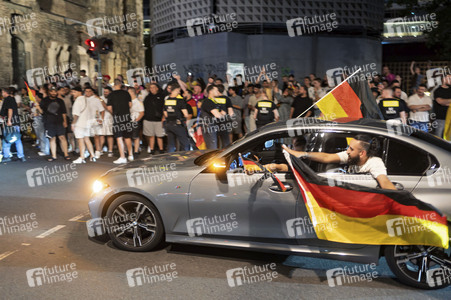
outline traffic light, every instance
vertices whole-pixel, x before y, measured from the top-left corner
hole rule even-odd
[[[98,39],[94,38],[90,38],[92,39],[87,39],[86,38],[85,43],[88,47],[87,54],[92,58],[97,60],[98,59],[98,55],[99,53],[97,48],[98,48],[99,43]]]
[[[98,59],[98,55],[101,54],[106,54],[112,51],[113,51],[113,42],[111,39],[104,37],[92,37],[94,38],[87,39],[86,38],[85,43],[88,47],[87,53],[90,57],[94,59]]]
[[[99,43],[100,48],[100,50],[99,48],[101,54],[106,54],[112,51],[113,51],[113,42],[111,39],[105,38],[101,38],[100,41],[100,45]]]

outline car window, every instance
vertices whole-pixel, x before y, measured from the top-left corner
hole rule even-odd
[[[257,140],[251,141],[240,147],[234,151],[229,155],[230,166],[229,170],[242,169],[243,166],[238,154],[240,153],[244,158],[248,158],[256,161],[258,156],[258,162],[263,165],[273,163],[280,164],[287,163],[284,156],[282,145],[284,144],[291,147],[294,139],[286,132],[281,133],[273,134],[267,136],[261,137]],[[303,136],[308,142],[309,138],[309,134]]]
[[[330,153],[336,153],[346,151],[348,147],[349,143],[356,135],[361,133],[351,132],[318,132],[313,135],[311,142],[307,147],[307,151]],[[329,171],[345,169],[346,164],[340,164],[336,163],[330,164],[325,164],[311,161],[309,165],[314,171],[318,173],[329,172]],[[375,156],[380,157],[384,160],[384,156],[385,138],[383,137],[377,136],[379,144],[379,149]],[[373,138],[375,136],[369,135]],[[315,143],[311,143],[314,141],[316,141]]]
[[[388,147],[386,164],[387,170],[387,175],[400,175],[417,176],[421,176],[429,169],[430,165],[430,161],[428,155],[428,153],[412,145],[393,139],[389,139]]]

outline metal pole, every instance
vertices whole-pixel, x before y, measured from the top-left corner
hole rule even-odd
[[[97,76],[98,82],[98,92],[100,98],[102,96],[102,92],[103,86],[102,87],[103,80],[102,80],[103,78],[101,70],[101,62],[100,53],[96,54],[98,55],[97,64],[98,62],[98,78]]]

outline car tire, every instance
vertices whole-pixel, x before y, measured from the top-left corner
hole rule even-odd
[[[138,252],[151,251],[160,245],[164,240],[164,226],[160,215],[156,207],[148,200],[138,195],[132,194],[124,194],[115,199],[109,206],[107,211],[106,218],[104,221],[107,232],[114,245],[120,249],[129,251]]]
[[[444,266],[438,262],[446,259],[449,263],[450,259],[450,248],[446,250],[442,248],[427,246],[412,245],[406,246],[394,245],[396,246],[386,246],[384,252],[385,258],[389,267],[399,280],[400,282],[413,287],[424,289],[440,289],[449,286],[451,279],[449,271],[444,271],[451,266]],[[440,272],[448,275],[439,283],[427,277],[427,272]]]

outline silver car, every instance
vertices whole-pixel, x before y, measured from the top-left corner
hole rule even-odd
[[[282,144],[290,145],[294,136],[303,136],[306,141],[305,150],[333,153],[346,150],[349,139],[358,134],[364,133],[377,138],[380,144],[378,156],[385,162],[389,178],[397,188],[411,191],[417,198],[434,206],[449,217],[451,213],[451,176],[448,168],[451,164],[451,144],[433,136],[402,125],[382,121],[364,120],[335,122],[312,119],[296,119],[281,123],[273,123],[249,134],[222,150],[181,152],[154,156],[112,169],[93,183],[94,192],[88,206],[92,217],[88,225],[90,236],[107,234],[118,248],[131,251],[150,251],[163,242],[225,247],[318,257],[362,263],[377,263],[381,255],[385,257],[391,269],[403,283],[413,286],[428,289],[442,288],[449,285],[449,277],[440,284],[430,284],[430,273],[439,270],[451,270],[451,250],[425,246],[390,246],[347,244],[321,240],[317,238],[293,176],[291,172],[275,174],[286,187],[285,193],[270,179],[259,173],[245,174],[240,157],[258,157],[261,163],[286,162],[281,149]],[[378,183],[368,175],[344,173],[345,166],[307,162],[310,167],[321,176],[373,187]],[[294,230],[294,223],[303,225]]]

